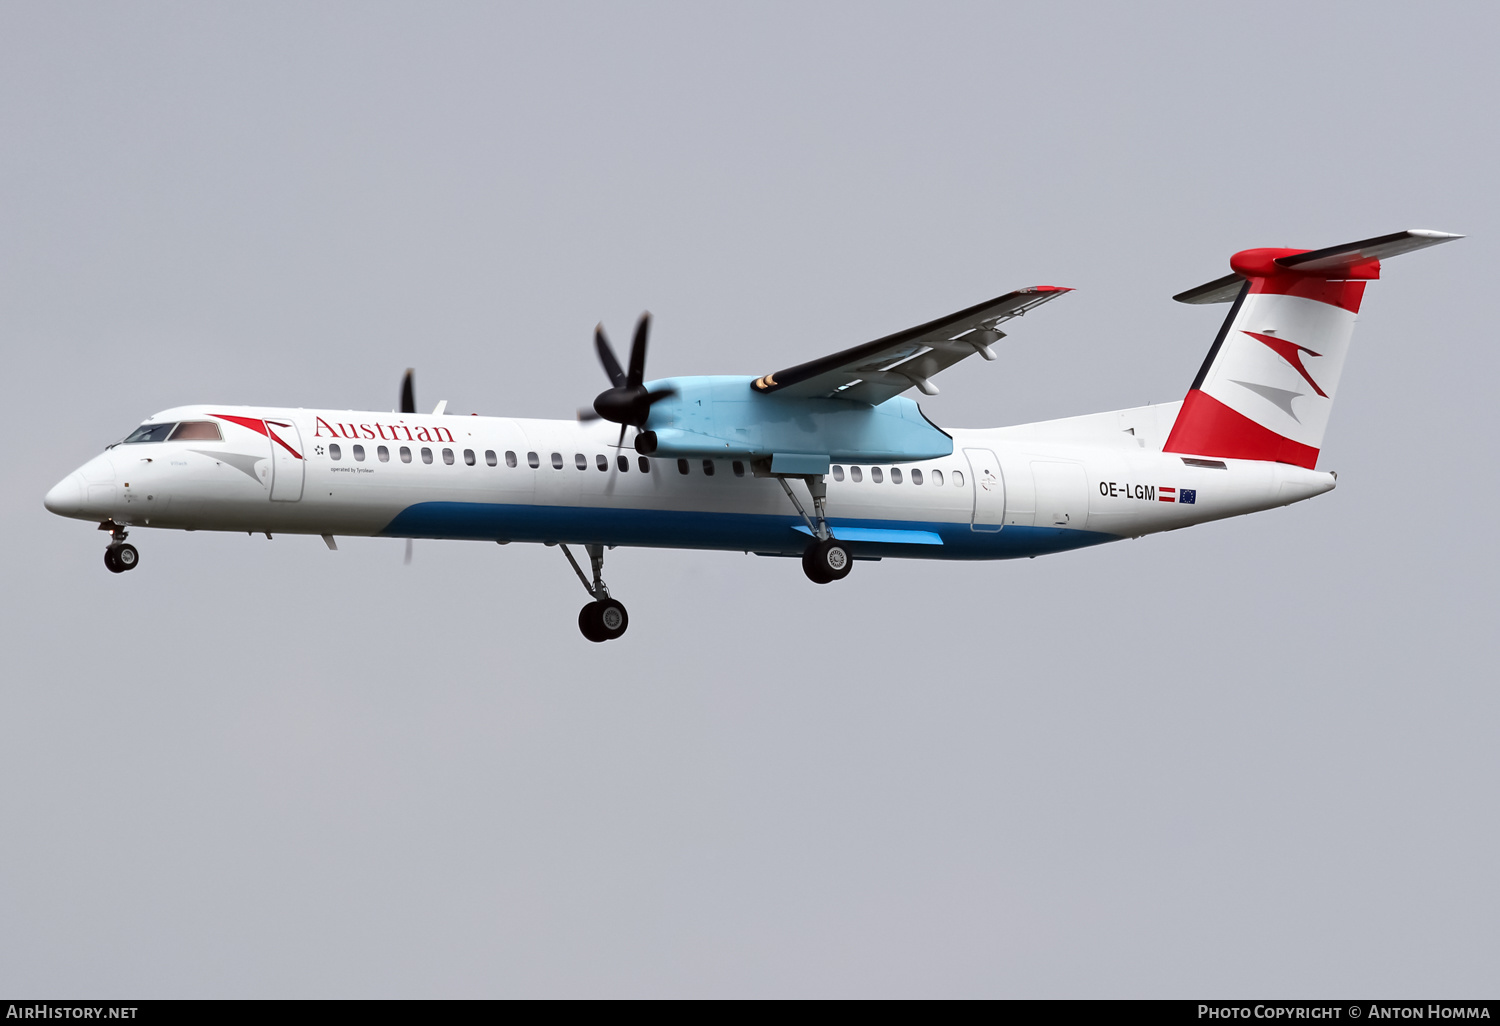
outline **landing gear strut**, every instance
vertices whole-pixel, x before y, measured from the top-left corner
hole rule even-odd
[[[609,591],[602,578],[604,547],[598,544],[589,544],[585,546],[591,562],[592,582],[584,573],[566,544],[559,544],[562,550],[586,590],[594,600],[580,610],[578,622],[581,633],[591,642],[602,642],[616,639],[623,635],[628,627],[628,614],[623,604],[609,596]]]
[[[104,560],[106,566],[112,573],[122,573],[135,568],[140,560],[136,547],[125,542],[127,530],[110,519],[99,525],[100,530],[111,531],[111,541],[105,551]]]
[[[814,516],[810,517],[783,475],[777,479],[813,535],[813,541],[804,551],[802,561],[805,574],[814,583],[823,584],[842,579],[848,575],[852,566],[852,558],[846,545],[833,537],[826,520],[826,483],[823,475],[809,475],[804,478],[813,500]]]

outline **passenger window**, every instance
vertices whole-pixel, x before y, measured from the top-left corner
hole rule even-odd
[[[617,458],[617,467],[620,472],[628,472],[629,468],[629,458],[623,455],[619,455]]]
[[[843,467],[839,465],[834,465],[830,470],[835,481],[842,481],[845,479],[845,475]]]
[[[364,447],[360,444],[356,444],[352,446],[352,452],[353,456],[356,461],[363,461],[365,457],[365,452]]]
[[[609,461],[607,456],[603,454],[596,454],[596,465],[598,470],[602,472],[608,470],[609,466]]]
[[[527,457],[529,467],[533,469],[539,468],[540,464],[539,455],[535,452],[528,452]]]
[[[221,441],[222,437],[218,425],[211,422],[181,422],[172,432],[168,440],[179,441]]]
[[[377,456],[380,462],[389,462],[390,454],[388,447],[382,445],[382,446],[377,447]]]
[[[962,487],[964,483],[964,477],[961,471],[952,471],[951,474],[954,486],[958,487]]]
[[[862,470],[859,466],[852,466],[850,469],[851,480],[856,483],[861,482],[863,477]]]
[[[647,457],[642,456],[638,458],[638,466],[641,473],[650,473],[650,463]]]
[[[732,468],[733,472],[736,477],[743,477],[745,472],[743,461],[736,460],[732,462]]]
[[[485,458],[486,464],[490,467],[496,467],[498,463],[497,453],[493,450],[485,450]]]
[[[715,472],[715,466],[714,461],[707,459],[702,461],[704,476],[713,476]]]
[[[870,472],[872,482],[877,483],[882,483],[883,479],[883,472],[881,467],[872,467]]]
[[[690,470],[688,460],[684,458],[680,458],[677,462],[679,473],[683,475],[689,474]]]
[[[892,467],[890,474],[892,484],[902,484],[902,473],[901,469],[897,467]]]
[[[915,485],[921,485],[923,482],[923,474],[921,470],[913,468],[910,472],[911,482]]]
[[[433,454],[431,448],[423,447],[420,451],[423,464],[431,464],[433,461]]]
[[[409,447],[401,446],[399,452],[400,458],[403,463],[411,463],[412,459],[412,454]]]
[[[935,469],[931,471],[932,483],[936,486],[941,486],[943,483],[943,473],[939,470]]]
[[[562,470],[564,463],[561,453],[555,452],[551,454],[551,464],[555,470]]]
[[[476,457],[474,451],[470,449],[465,449],[463,452],[464,461],[467,466],[474,466],[476,463]]]
[[[442,451],[442,457],[445,464],[450,466],[454,464],[455,460],[453,450],[445,447]]]
[[[124,444],[130,444],[165,441],[175,427],[175,423],[166,423],[162,424],[143,424],[124,439]]]
[[[329,448],[329,455],[331,459],[336,461],[341,459],[342,454],[340,445],[336,443],[330,443]]]
[[[575,465],[577,469],[581,471],[587,469],[588,463],[587,457],[581,453],[575,453]]]
[[[516,468],[518,465],[518,460],[515,451],[505,451],[505,463],[508,468]]]

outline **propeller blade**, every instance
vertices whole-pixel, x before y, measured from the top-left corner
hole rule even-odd
[[[676,389],[672,387],[666,387],[650,391],[647,394],[648,403],[652,404],[663,399],[672,397],[678,394]]]
[[[410,565],[412,561],[413,551],[413,541],[411,538],[407,538],[405,548],[404,565]]]
[[[414,397],[414,370],[408,367],[403,378],[400,396],[400,413],[416,413]]]
[[[626,382],[626,377],[605,335],[602,324],[596,326],[595,338],[596,350],[613,387],[622,387]]]
[[[579,408],[577,411],[577,420],[581,423],[586,423],[601,419],[598,413],[591,408]]]
[[[628,387],[639,387],[643,380],[651,315],[646,311],[638,321],[630,354],[629,371],[625,382]]]
[[[620,456],[627,425],[622,424],[619,437],[615,447],[616,452],[611,459],[611,467],[605,490],[606,496],[612,496],[618,475]]]

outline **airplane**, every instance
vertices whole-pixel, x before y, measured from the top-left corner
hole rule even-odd
[[[711,549],[800,558],[805,575],[818,585],[844,579],[856,561],[892,558],[983,560],[1035,557],[1289,505],[1334,489],[1337,475],[1315,467],[1366,283],[1379,278],[1382,260],[1463,237],[1429,230],[1410,230],[1323,249],[1259,248],[1234,253],[1229,274],[1173,297],[1184,304],[1232,304],[1184,400],[1008,427],[945,430],[928,419],[907,391],[936,395],[935,375],[974,355],[991,362],[1009,324],[1073,290],[1053,285],[1023,288],[886,337],[765,375],[644,378],[650,315],[642,315],[624,367],[599,326],[594,344],[611,386],[573,420],[519,419],[416,411],[412,371],[402,381],[400,411],[382,412],[200,404],[163,410],[61,480],[43,500],[52,513],[97,523],[110,536],[104,562],[116,574],[140,565],[128,532],[142,528],[320,535],[330,550],[338,535],[406,538],[444,539],[539,543],[560,548],[590,598],[577,617],[581,633],[592,643],[618,639],[628,629],[628,613],[603,580],[604,552],[619,546]],[[592,570],[587,574],[568,546],[582,546]]]

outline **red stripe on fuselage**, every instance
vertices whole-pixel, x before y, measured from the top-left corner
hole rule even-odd
[[[255,431],[267,437],[274,442],[279,444],[298,460],[304,459],[301,455],[269,428],[264,420],[232,415],[212,414],[212,416],[228,421]]]
[[[1163,450],[1167,452],[1229,458],[1279,462],[1314,469],[1320,450],[1285,437],[1259,424],[1196,388],[1188,393]]]
[[[268,435],[268,429],[262,419],[220,414],[213,414],[214,417],[234,423],[257,432],[263,435]]]
[[[297,452],[273,431],[268,428],[268,433],[270,438],[275,442],[279,444],[297,459],[301,460],[302,456]]]

